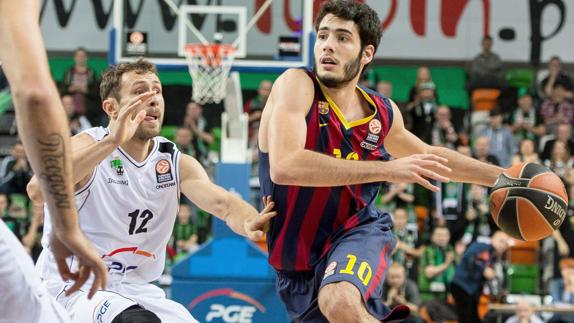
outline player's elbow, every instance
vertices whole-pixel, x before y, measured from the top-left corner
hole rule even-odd
[[[27,193],[30,199],[31,200],[35,203],[36,203],[40,204],[44,202],[43,196],[41,190],[40,185],[38,181],[34,176],[29,182],[26,187]]]
[[[296,181],[295,180],[293,172],[289,172],[289,167],[282,165],[277,165],[271,164],[270,167],[270,176],[273,183],[281,185],[288,185],[292,184]]]
[[[49,105],[51,98],[52,90],[45,86],[32,84],[25,86],[11,89],[13,98],[16,106],[20,109],[46,109]]]

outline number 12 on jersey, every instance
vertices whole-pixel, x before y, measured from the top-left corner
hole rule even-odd
[[[153,218],[153,214],[150,210],[146,209],[140,213],[140,209],[136,209],[136,210],[128,214],[131,219],[128,232],[130,235],[147,232],[146,224]],[[140,221],[140,223],[137,229],[135,228]],[[138,218],[142,220],[138,221]]]

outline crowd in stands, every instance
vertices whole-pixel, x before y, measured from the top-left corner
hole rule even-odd
[[[473,322],[494,320],[492,313],[488,313],[486,304],[506,301],[510,294],[552,295],[552,302],[574,304],[574,234],[572,216],[574,205],[569,207],[567,219],[554,235],[542,241],[528,244],[507,239],[492,221],[488,203],[489,189],[483,186],[450,182],[440,184],[441,191],[433,193],[413,184],[384,184],[377,199],[378,207],[391,213],[398,242],[392,265],[388,269],[382,302],[392,307],[401,304],[407,305],[413,313],[408,322]],[[482,52],[469,64],[467,90],[472,102],[463,119],[453,119],[453,107],[442,105],[429,67],[421,66],[410,90],[407,102],[398,102],[407,128],[428,144],[444,146],[482,161],[505,167],[524,162],[541,163],[561,176],[569,194],[574,186],[574,142],[571,138],[574,119],[573,81],[557,57],[553,57],[546,68],[530,86],[517,88],[507,83],[504,74],[504,63],[493,50],[493,40],[486,36],[482,42]],[[34,257],[42,250],[39,242],[42,234],[43,206],[31,205],[26,196],[26,185],[32,175],[23,147],[18,142],[0,164],[0,215]],[[60,87],[62,103],[68,115],[73,135],[93,126],[105,126],[108,121],[99,106],[97,74],[87,65],[87,51],[80,47],[74,54],[74,65],[66,72]],[[195,102],[188,102],[181,124],[173,125],[171,133],[161,133],[174,141],[181,151],[193,156],[209,170],[217,157],[219,136],[218,125],[210,124],[203,115],[203,107]],[[195,250],[211,236],[211,217],[182,197],[179,212],[168,249],[170,264]],[[252,98],[246,101],[244,108],[249,117],[249,146],[253,152],[253,177],[257,174],[257,133],[262,110],[271,90],[272,80],[263,80]],[[534,303],[525,298],[518,300],[515,315],[506,315],[507,322],[540,322],[544,319],[554,322],[574,322],[574,316],[562,315],[542,317],[534,311]],[[393,99],[393,83],[384,79],[384,75],[377,82],[365,77],[361,83]],[[494,103],[484,107],[479,99],[473,100],[481,90],[495,90]],[[521,254],[529,253],[530,260],[524,260]],[[0,71],[0,91],[4,84]]]

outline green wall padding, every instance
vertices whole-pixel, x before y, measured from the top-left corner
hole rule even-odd
[[[433,80],[437,86],[438,94],[442,104],[445,104],[453,108],[458,108],[467,109],[469,105],[468,95],[465,88],[466,78],[465,70],[460,67],[432,67],[431,72]],[[398,102],[407,102],[409,91],[416,78],[417,66],[378,66],[373,68],[379,80],[385,80],[390,81],[393,85],[393,99]],[[257,90],[259,83],[265,79],[275,81],[280,74],[278,73],[242,73],[240,77],[242,90]],[[159,71],[160,79],[164,85],[180,85],[191,84],[191,79],[187,71]],[[70,58],[55,57],[50,59],[50,67],[56,81],[61,81],[66,70],[73,65],[73,60]],[[89,66],[95,69],[99,76],[108,65],[107,59],[103,58],[89,58]]]
[[[433,81],[436,85],[441,103],[447,105],[452,108],[458,108],[467,109],[469,105],[469,101],[468,94],[465,87],[466,83],[466,74],[464,68],[456,67],[434,67],[430,68]],[[410,89],[414,84],[416,79],[417,67],[391,66],[379,66],[374,68],[379,80],[385,80],[390,81],[393,85],[393,99],[398,102],[407,102]]]

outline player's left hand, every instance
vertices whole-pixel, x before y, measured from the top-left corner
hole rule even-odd
[[[258,216],[250,218],[244,222],[244,228],[248,238],[253,241],[260,241],[263,237],[265,233],[269,230],[269,222],[273,217],[277,215],[277,212],[272,210],[274,206],[274,202],[271,200],[271,196],[266,196],[262,198],[264,209],[260,212]]]

